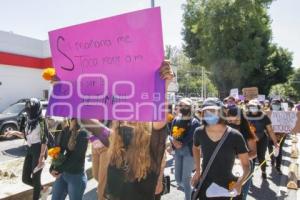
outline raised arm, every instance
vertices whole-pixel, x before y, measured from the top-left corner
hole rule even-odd
[[[105,126],[100,122],[98,121],[100,120],[95,119],[83,120],[83,118],[80,122],[82,123],[80,125],[82,126],[94,135],[98,135],[97,134],[101,133],[102,129]]]
[[[174,73],[173,72],[169,61],[163,61],[160,68],[160,78],[164,80],[165,80],[165,84],[166,90],[165,90],[166,92],[169,85],[174,77]],[[165,120],[163,121],[157,122],[153,122],[153,128],[157,130],[159,130],[166,126],[167,125],[167,121]],[[167,106],[168,104],[167,99],[165,99],[165,114],[167,117]],[[163,96],[166,98],[166,95]]]

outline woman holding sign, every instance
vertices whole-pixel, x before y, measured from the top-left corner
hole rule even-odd
[[[285,133],[281,133],[277,132],[275,133],[277,141],[278,142],[282,141],[281,142],[279,147],[279,151],[276,152],[276,157],[273,155],[271,155],[271,163],[273,167],[274,165],[279,175],[283,175],[282,174],[281,168],[283,145],[285,141],[286,135]],[[281,105],[281,101],[278,99],[273,99],[271,102],[271,111],[282,111],[284,110]],[[273,148],[274,142],[271,140],[269,140],[268,149],[270,154],[271,153],[273,152]]]
[[[149,200],[160,199],[154,196],[163,192],[162,174],[162,162],[165,151],[165,145],[168,131],[167,126],[167,121],[157,122],[140,122],[118,121],[113,121],[108,150],[108,155],[109,163],[107,171],[107,180],[106,184],[105,197],[110,200]],[[161,78],[166,81],[166,88],[172,80],[174,76],[169,62],[164,61],[160,69]],[[94,133],[101,133],[101,124],[96,119],[88,122],[95,127],[99,127],[98,131],[97,128],[90,129],[90,131]]]

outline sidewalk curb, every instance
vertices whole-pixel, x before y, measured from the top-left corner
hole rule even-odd
[[[30,190],[26,190],[16,194],[14,194],[8,197],[2,198],[0,200],[30,200],[32,199],[33,189],[28,189]],[[85,170],[87,175],[88,180],[92,179],[93,178],[92,171],[92,167],[89,168]],[[46,186],[51,186],[54,182],[55,181],[50,181],[52,182],[49,182],[43,185]]]

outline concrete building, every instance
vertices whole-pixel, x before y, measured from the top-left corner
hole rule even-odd
[[[12,103],[14,103],[20,99],[34,97],[43,99],[47,97],[50,86],[48,82],[42,79],[42,69],[52,66],[49,42],[22,36],[9,32],[0,31],[0,112]]]

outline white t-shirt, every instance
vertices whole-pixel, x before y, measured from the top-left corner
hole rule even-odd
[[[28,131],[28,124],[25,129],[25,130],[27,141],[27,145],[30,146],[33,144],[40,143],[41,143],[41,138],[40,134],[41,128],[39,123],[38,123],[35,129],[31,131]]]

